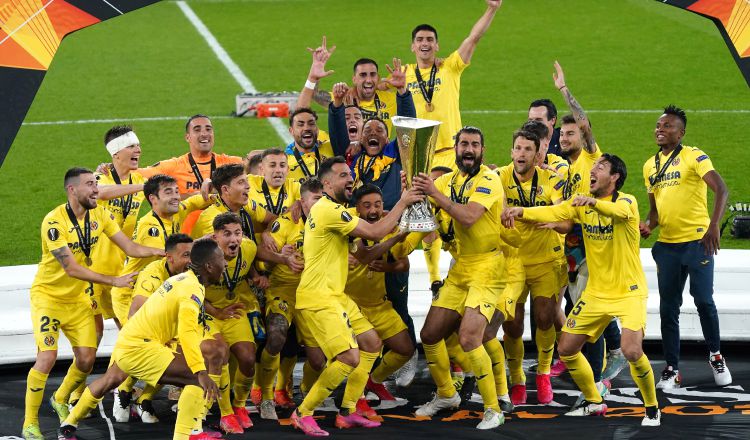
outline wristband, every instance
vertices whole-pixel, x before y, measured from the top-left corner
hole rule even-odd
[[[557,90],[561,91],[563,88],[567,88],[567,85],[564,85]]]
[[[312,90],[313,90],[316,88],[317,84],[316,82],[313,82],[308,79],[305,84],[305,88]]]

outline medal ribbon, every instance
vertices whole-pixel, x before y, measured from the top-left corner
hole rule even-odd
[[[432,64],[429,81],[426,85],[422,77],[418,65],[415,65],[415,73],[418,83],[419,87],[426,102],[429,104],[431,103],[433,98],[435,81],[437,70],[436,64]]]
[[[126,219],[131,209],[131,205],[133,197],[132,192],[130,195],[120,197],[123,217],[123,221]],[[117,185],[121,185],[122,183],[120,178],[113,164],[111,170],[111,174],[113,179]],[[128,184],[132,185],[132,173],[129,177]]]
[[[527,199],[524,192],[520,182],[515,173],[515,170],[513,173],[513,178],[516,185],[520,200],[523,207],[531,207],[535,206],[535,201],[538,189],[538,174],[535,168],[534,173],[532,180],[532,186],[530,192],[529,199]]]
[[[91,242],[90,211],[86,209],[83,232],[69,203],[66,203],[65,209],[70,220],[77,234],[79,242],[79,245],[86,258],[88,264],[90,264]]]

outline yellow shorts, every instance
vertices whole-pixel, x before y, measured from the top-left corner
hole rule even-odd
[[[62,331],[73,347],[86,347],[97,348],[97,340],[95,322],[90,300],[86,299],[75,303],[62,303],[45,299],[31,297],[31,313],[32,323],[36,344],[39,351],[58,350],[59,331]]]
[[[103,319],[111,319],[116,316],[113,307],[111,296],[112,285],[110,286],[94,283],[89,283],[89,287],[86,289],[91,298],[91,305],[94,315],[102,315]]]
[[[373,327],[376,331],[382,340],[386,340],[407,329],[407,328],[399,314],[395,310],[391,302],[387,300],[376,306],[360,306],[360,311]]]
[[[456,160],[456,155],[455,148],[449,148],[445,150],[440,152],[433,155],[432,160],[430,165],[432,169],[433,168],[439,166],[444,166],[449,168],[453,170],[457,169]]]
[[[634,331],[645,331],[647,315],[647,295],[629,296],[625,294],[620,298],[614,299],[597,297],[585,291],[576,303],[567,318],[562,331],[573,334],[583,334],[589,336],[588,341],[595,342],[601,335],[613,318],[619,318],[622,327]]]
[[[240,314],[240,318],[235,318],[223,320],[207,315],[206,325],[208,328],[204,333],[204,340],[211,338],[215,335],[220,333],[229,347],[240,342],[246,342],[255,343],[254,334],[249,321],[244,314]]]
[[[132,300],[132,289],[124,288],[113,288],[111,291],[111,303],[114,314],[122,326],[127,322]]]
[[[504,270],[505,260],[501,251],[492,253],[467,256],[460,255],[454,266],[449,270],[444,286],[433,297],[432,306],[454,310],[462,316],[466,308],[479,308],[481,312],[490,323],[502,291],[502,284],[501,277]]]
[[[272,287],[266,290],[266,317],[272,313],[282,315],[290,325],[295,317],[296,287],[282,288],[272,286]]]
[[[515,287],[521,289],[517,293],[517,302],[520,304],[525,304],[530,291],[532,299],[539,297],[550,298],[557,300],[559,295],[560,289],[567,284],[567,264],[564,259],[555,261],[530,265],[525,265],[524,270],[525,278],[523,284],[516,284]]]
[[[365,318],[357,306],[348,296],[341,294],[340,302],[333,300],[328,304],[319,308],[298,310],[302,321],[326,356],[330,360],[339,354],[353,348],[358,348],[356,336],[374,328]]]
[[[116,344],[111,357],[112,362],[115,362],[119,368],[129,375],[143,381],[152,386],[156,386],[158,382],[168,367],[175,357],[174,350],[156,341],[145,341],[136,345]]]

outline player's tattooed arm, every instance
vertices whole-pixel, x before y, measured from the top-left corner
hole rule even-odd
[[[331,102],[331,94],[328,92],[319,90],[319,86],[316,82],[315,90],[314,88],[312,100],[324,108],[327,108]]]
[[[51,251],[52,254],[56,259],[65,271],[69,267],[72,255],[67,247],[61,247],[63,248],[56,249]]]
[[[596,151],[596,144],[591,127],[590,122],[583,108],[574,96],[566,84],[563,69],[556,60],[554,65],[556,72],[552,74],[555,85],[561,93],[582,132],[584,143],[583,147],[588,153],[592,153]]]

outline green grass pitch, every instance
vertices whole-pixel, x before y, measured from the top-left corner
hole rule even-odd
[[[623,156],[631,171],[624,191],[637,195],[642,215],[647,208],[646,194],[640,176],[643,162],[656,151],[652,130],[663,106],[671,102],[691,110],[685,144],[705,149],[730,187],[730,201],[750,201],[750,179],[745,178],[748,161],[747,138],[750,92],[715,26],[707,19],[649,0],[506,0],[463,76],[461,99],[464,123],[484,128],[487,138],[487,162],[508,163],[512,131],[523,122],[528,103],[535,98],[552,97],[564,113],[564,102],[552,83],[553,60],[561,61],[569,87],[590,115],[599,144],[606,151]],[[31,264],[40,258],[39,225],[45,213],[64,201],[62,175],[69,166],[94,166],[109,159],[101,139],[113,122],[51,125],[29,125],[33,122],[188,116],[198,112],[225,118],[216,119],[216,151],[237,154],[282,143],[268,121],[228,118],[236,93],[243,92],[174,2],[166,1],[72,34],[61,46],[0,173],[1,231],[0,265]],[[383,66],[395,56],[411,63],[410,32],[414,25],[427,21],[438,28],[442,55],[447,55],[457,47],[486,7],[482,0],[457,0],[353,2],[342,0],[234,0],[208,0],[187,2],[260,91],[300,90],[311,62],[305,47],[315,47],[324,33],[337,49],[329,64],[337,72],[321,84],[326,87],[340,80],[351,81],[351,65],[357,57],[373,57]],[[142,142],[144,165],[185,153],[183,120],[132,122]],[[723,248],[750,248],[750,241],[732,240],[725,232]]]

